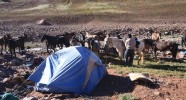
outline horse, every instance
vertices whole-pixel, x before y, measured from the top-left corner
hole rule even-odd
[[[155,32],[156,33],[152,33],[151,38],[152,40],[159,41],[161,38],[161,33]]]
[[[27,39],[27,34],[24,33],[23,35],[18,37],[20,43],[19,44],[19,45],[21,49],[21,50],[25,50],[25,43]]]
[[[90,34],[87,32],[85,32],[85,37],[88,38],[93,38],[94,40],[103,41],[104,41],[104,40],[106,37],[105,31],[100,31],[94,34],[95,35]]]
[[[74,34],[74,36],[70,39],[70,42],[73,47],[74,45],[80,45],[82,46],[85,47],[85,35],[84,34],[80,32],[80,33]],[[79,44],[79,43],[81,43]],[[78,44],[77,44],[78,43]]]
[[[5,51],[6,53],[6,49],[8,45],[9,41],[9,39],[13,39],[12,38],[10,34],[7,34],[3,36],[4,43]]]
[[[157,59],[157,53],[156,55],[157,50],[163,51],[170,50],[170,51],[172,55],[172,59],[175,60],[176,58],[177,53],[178,49],[178,45],[180,45],[175,42],[171,41],[159,41],[155,43],[153,47],[153,48],[155,55],[155,59]]]
[[[0,42],[1,50],[1,55],[3,52],[4,40],[3,38],[4,37],[0,38]]]
[[[72,38],[70,41],[70,45],[73,46],[82,46],[81,42],[77,39],[76,38]]]
[[[44,34],[41,39],[41,43],[42,42],[45,40],[46,40],[46,44],[47,52],[49,52],[49,49],[48,51],[49,47],[55,51],[55,49],[57,42],[57,37],[56,36],[52,36]]]
[[[142,39],[136,42],[139,42],[137,44],[139,45],[136,45],[136,50],[139,55],[140,59],[138,59],[138,66],[141,59],[141,63],[144,64],[145,57],[144,59],[144,57],[146,53],[146,51],[150,51],[148,50],[153,49],[153,46],[154,40],[150,39]]]
[[[87,32],[85,32],[85,37],[87,38],[91,38],[95,40],[100,40],[99,36],[97,35],[92,35]]]
[[[98,40],[94,40],[94,38],[88,38],[89,39],[86,39],[87,44],[88,42],[88,49],[92,50],[95,54],[99,55],[99,51],[101,47],[101,45],[99,41]]]
[[[118,37],[109,37],[109,36],[108,34],[104,40],[104,44],[105,48],[109,48],[113,47],[116,48],[116,52],[117,51],[119,55],[118,55],[120,59],[121,60],[122,60],[124,55],[123,55],[126,48],[123,40],[121,39],[116,38]]]
[[[13,38],[8,40],[8,45],[11,56],[12,57],[13,57],[13,53],[14,53],[14,57],[16,57],[16,53],[15,50],[18,46],[19,52],[20,54],[20,51],[24,49],[24,44],[25,38],[23,37],[17,37],[19,38],[14,38],[13,40]]]
[[[70,45],[69,39],[66,37],[62,35],[60,36],[56,36],[57,40],[56,41],[56,45],[60,46],[58,47],[62,49],[63,48],[63,44],[66,46],[64,47],[69,47]]]
[[[185,46],[186,48],[186,34],[185,32],[181,38],[181,44],[183,48]]]

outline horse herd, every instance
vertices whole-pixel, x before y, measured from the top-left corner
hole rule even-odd
[[[21,35],[23,36],[15,37],[14,38],[9,34],[4,35],[1,39],[0,37],[1,54],[2,54],[3,50],[3,45],[6,52],[7,46],[9,49],[9,51],[11,55],[12,58],[14,54],[14,57],[16,57],[16,53],[15,49],[18,48],[19,49],[19,53],[20,51],[25,49],[25,43],[27,36],[26,34]]]
[[[60,35],[55,35],[55,36],[44,34],[41,38],[41,42],[45,41],[46,43],[47,52],[49,52],[49,49],[53,49],[55,51],[57,47],[61,49],[62,49],[64,45],[66,47],[73,46],[77,46],[77,45],[86,47],[94,52],[99,55],[102,49],[106,55],[109,51],[108,47],[109,48],[115,48],[118,53],[118,55],[121,60],[123,59],[123,55],[125,51],[125,46],[126,34],[119,34],[117,33],[114,37],[109,34],[103,31],[93,35],[88,33],[89,32],[84,32],[74,33],[76,32],[69,33],[65,32],[64,34]],[[157,32],[152,32],[151,34],[151,38],[140,38],[137,36],[132,36],[135,38],[138,45],[136,45],[136,50],[139,55],[141,59],[138,60],[138,65],[140,60],[144,63],[144,57],[146,53],[151,49],[154,53],[156,59],[157,57],[157,53],[156,53],[158,50],[163,51],[169,50],[170,51],[172,55],[172,59],[176,59],[176,55],[178,50],[178,46],[179,44],[173,41],[160,41],[161,37],[161,34]],[[16,53],[15,49],[18,48],[20,53],[20,51],[25,49],[24,44],[27,39],[27,35],[25,33],[21,36],[14,38],[9,34],[7,34],[0,38],[1,53],[2,55],[3,50],[3,46],[5,51],[6,51],[7,46],[9,47],[9,51],[11,55],[11,57],[16,57]],[[186,45],[186,34],[184,34],[181,38],[181,42],[182,46]]]

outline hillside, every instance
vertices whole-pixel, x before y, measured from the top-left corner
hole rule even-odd
[[[185,11],[186,1],[184,0],[155,0],[157,1],[151,0],[25,0],[12,0],[9,2],[4,2],[0,1],[0,18],[3,19],[13,19],[11,18],[18,19],[28,19],[39,18],[43,17],[48,18],[52,20],[56,23],[56,22],[60,22],[58,19],[62,20],[61,23],[64,23],[63,18],[79,19],[78,23],[79,22],[85,22],[93,20],[109,21],[116,22],[161,22],[162,20],[168,22],[172,23],[175,21],[179,21],[183,23],[185,23],[186,15],[186,9]],[[57,18],[57,21],[53,20]],[[94,1],[95,2],[90,2],[90,1]]]

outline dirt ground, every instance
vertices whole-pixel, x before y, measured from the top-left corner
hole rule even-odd
[[[87,31],[94,32],[100,30],[105,30],[110,31],[116,29],[129,28],[133,28],[133,30],[137,30],[141,28],[149,28],[153,27],[163,29],[179,28],[180,29],[185,30],[186,24],[186,19],[167,19],[161,20],[157,19],[149,20],[127,21],[119,21],[121,20],[116,21],[117,18],[112,15],[77,15],[73,16],[67,15],[69,16],[50,17],[44,16],[29,17],[25,17],[17,19],[11,18],[11,16],[3,17],[0,18],[0,35],[2,36],[8,33],[15,37],[20,35],[24,33],[28,34],[31,41],[40,41],[41,36],[44,34],[52,34],[50,35],[62,34],[65,32],[72,32]],[[72,94],[44,94],[37,92],[33,92],[29,94],[24,95],[29,95],[36,96],[41,99],[50,99],[54,98],[61,99],[83,99],[114,100],[118,99],[119,94],[130,93],[134,96],[136,100],[186,100],[186,78],[177,78],[173,76],[169,77],[149,76],[153,79],[156,80],[156,84],[152,86],[148,84],[142,84],[131,82],[127,75],[121,75],[117,73],[115,69],[108,69],[108,74],[100,83],[95,89],[91,95],[92,96],[80,96]],[[11,66],[7,68],[7,66],[3,65],[1,59],[0,62],[1,66],[0,71],[5,71],[5,73],[9,74],[7,77],[3,78],[0,78],[0,88],[1,92],[7,92],[16,87],[9,84],[3,83],[3,80],[13,75],[12,72],[22,73],[25,71],[23,65],[17,66]],[[36,24],[36,22],[43,18],[52,25],[40,25]],[[120,19],[124,15],[118,15]],[[3,91],[3,86],[6,86],[6,89]],[[2,59],[2,54],[1,57]],[[18,84],[13,84],[16,85]]]
[[[131,82],[128,76],[127,75],[123,76],[115,72],[115,69],[108,69],[108,74],[100,83],[95,89],[91,95],[92,96],[80,96],[68,94],[57,94],[59,95],[51,94],[42,94],[38,92],[32,92],[31,94],[27,94],[27,95],[38,96],[38,98],[43,99],[50,99],[54,98],[61,99],[100,99],[113,100],[118,99],[119,94],[127,93],[131,93],[135,98],[137,100],[185,100],[186,98],[186,80],[183,78],[168,77],[150,76],[157,81],[157,82],[156,86],[152,86],[136,83]],[[13,36],[17,36],[21,34],[18,33],[24,33],[26,32],[30,34],[30,38],[32,35],[34,40],[39,41],[39,36],[44,33],[55,34],[61,33],[65,31],[80,31],[88,29],[89,30],[95,30],[104,29],[111,30],[117,28],[121,28],[130,27],[137,28],[138,26],[143,27],[150,25],[147,23],[142,24],[142,23],[137,24],[131,23],[127,24],[125,23],[121,23],[94,21],[88,23],[75,25],[57,25],[45,26],[39,25],[32,23],[23,24],[19,24],[19,26],[12,25],[13,22],[10,21],[11,25],[2,25],[1,23],[1,33],[10,33],[15,35]],[[158,22],[157,25],[151,25],[154,27],[159,26]],[[170,26],[168,25],[166,26],[162,25],[165,27]]]

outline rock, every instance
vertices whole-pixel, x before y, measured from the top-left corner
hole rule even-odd
[[[6,77],[7,76],[6,73],[5,73],[1,71],[0,72],[0,77]]]
[[[46,19],[42,19],[38,21],[37,24],[40,25],[52,25],[45,20]]]
[[[165,54],[167,55],[171,55],[171,52],[170,51],[166,51]]]
[[[38,98],[32,96],[30,97],[26,97],[22,100],[38,100]]]
[[[161,95],[160,94],[160,93],[161,92],[157,91],[153,93],[157,96]]]
[[[1,64],[4,66],[8,66],[8,62],[5,62]]]
[[[183,59],[185,55],[185,53],[183,52],[179,52],[177,55],[178,58]]]
[[[172,100],[170,98],[166,98],[165,100]]]
[[[9,65],[13,66],[17,66],[22,64],[23,62],[23,60],[21,59],[14,59],[10,61],[9,64]]]
[[[0,93],[3,92],[7,91],[6,90],[5,85],[4,87],[3,83],[0,83]]]
[[[6,83],[11,80],[8,78],[4,78],[3,81],[3,83]]]
[[[129,76],[132,82],[133,81],[140,79],[143,79],[152,80],[149,78],[149,74],[147,73],[129,73],[128,77]]]

